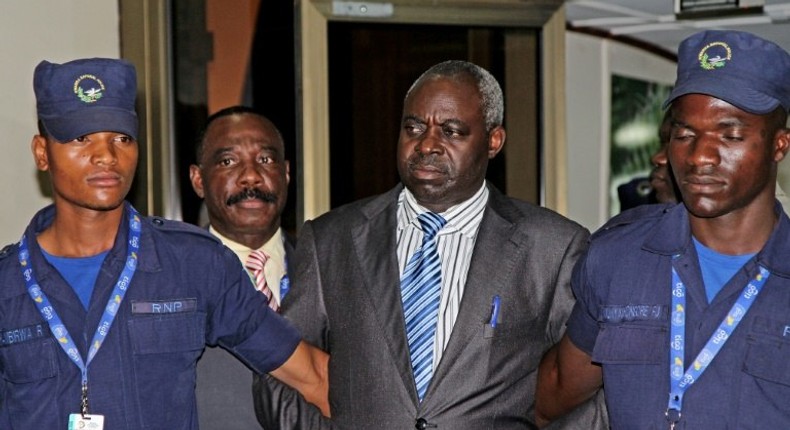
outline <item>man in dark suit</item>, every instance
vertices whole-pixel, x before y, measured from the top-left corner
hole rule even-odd
[[[312,407],[289,408],[276,393],[284,389],[256,378],[256,410],[265,428],[319,427],[395,429],[534,429],[534,397],[537,368],[541,355],[560,338],[574,301],[569,286],[571,271],[579,254],[585,249],[588,231],[552,211],[506,197],[484,180],[489,160],[498,155],[505,141],[502,92],[496,80],[485,70],[468,62],[450,61],[435,65],[418,78],[405,97],[398,148],[398,167],[402,184],[387,193],[344,206],[304,224],[294,259],[294,292],[283,302],[283,314],[300,329],[305,337],[330,352],[330,401],[333,423],[320,423]],[[593,404],[569,418],[570,428],[588,429],[606,426],[602,410]]]
[[[237,255],[250,273],[258,289],[269,298],[269,305],[276,311],[289,286],[285,256],[293,252],[293,245],[279,225],[286,201],[289,178],[289,164],[285,157],[284,143],[281,134],[274,124],[258,112],[248,107],[235,106],[221,110],[209,117],[206,128],[198,144],[196,155],[197,164],[190,166],[190,177],[194,190],[205,202],[209,220],[209,230]],[[198,364],[197,393],[200,427],[204,429],[243,430],[257,427],[250,389],[251,371],[225,351],[216,347],[206,349]]]

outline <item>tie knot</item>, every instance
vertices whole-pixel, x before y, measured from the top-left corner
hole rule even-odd
[[[253,270],[262,270],[270,256],[263,251],[259,250],[253,250],[250,254],[245,265],[248,269]]]
[[[420,222],[424,235],[423,241],[429,241],[433,239],[441,228],[446,224],[446,220],[438,214],[431,212],[426,212],[418,215],[418,221]]]

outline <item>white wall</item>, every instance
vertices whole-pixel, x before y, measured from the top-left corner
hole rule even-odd
[[[30,149],[30,142],[36,131],[35,99],[32,87],[33,70],[40,61],[65,62],[76,58],[100,56],[117,58],[120,53],[118,3],[110,0],[1,0],[0,5],[0,58],[2,58],[0,86],[0,126],[3,138],[3,154],[0,158],[0,221],[0,248],[9,243],[18,241],[30,219],[36,211],[50,202],[39,184]]]
[[[668,84],[674,84],[676,63],[647,52],[610,40],[568,31],[566,44],[566,84],[568,168],[568,216],[591,230],[598,229],[608,218],[608,207],[610,103],[611,74]]]

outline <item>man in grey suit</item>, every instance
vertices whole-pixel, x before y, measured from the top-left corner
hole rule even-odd
[[[248,266],[254,285],[258,279],[265,280],[270,307],[276,310],[289,285],[285,257],[293,252],[293,244],[280,226],[281,215],[286,203],[289,178],[289,164],[285,157],[285,149],[282,135],[273,123],[254,109],[243,106],[233,106],[219,111],[210,116],[196,151],[196,164],[190,166],[190,178],[194,190],[205,202],[209,220],[209,230],[237,255],[245,267],[253,254],[265,254],[267,260],[259,279]],[[204,429],[245,430],[257,427],[250,388],[252,371],[219,347],[206,349],[197,366],[197,397],[200,427]]]
[[[569,285],[573,265],[586,246],[589,231],[551,211],[506,197],[484,180],[489,160],[498,154],[505,142],[502,92],[496,80],[485,70],[468,62],[450,61],[435,65],[418,78],[405,97],[398,147],[398,168],[402,184],[387,193],[344,206],[303,225],[294,259],[294,292],[283,302],[283,314],[299,328],[307,340],[330,352],[330,399],[332,422],[319,422],[314,408],[300,404],[292,407],[283,402],[282,387],[258,378],[254,388],[258,418],[265,428],[306,428],[334,426],[340,428],[480,430],[534,428],[534,398],[537,370],[541,355],[560,339],[574,301]],[[592,403],[567,419],[569,428],[592,429],[607,426],[601,402]],[[427,289],[436,274],[437,294],[414,297],[414,289]],[[413,275],[419,264],[436,270]],[[435,304],[414,309],[414,302]],[[416,315],[429,315],[429,319],[417,321]],[[428,352],[419,348],[427,342]]]

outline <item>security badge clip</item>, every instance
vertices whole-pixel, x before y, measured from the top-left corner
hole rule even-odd
[[[68,430],[104,430],[104,416],[102,415],[88,414],[88,392],[87,379],[82,383],[82,388],[80,408],[81,412],[72,414],[69,415]]]
[[[669,429],[674,430],[676,425],[679,421],[681,417],[681,413],[678,409],[670,408],[665,413],[666,418],[669,423]]]

